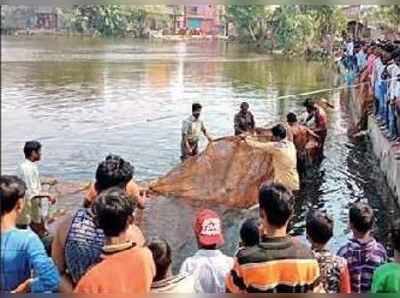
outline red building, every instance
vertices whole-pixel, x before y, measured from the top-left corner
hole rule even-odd
[[[221,17],[222,11],[221,7],[213,5],[199,5],[195,6],[185,6],[183,16],[178,20],[178,24],[179,28],[186,28],[189,30],[200,30],[204,34],[208,34],[212,35],[220,33],[223,31],[223,25],[221,21]]]

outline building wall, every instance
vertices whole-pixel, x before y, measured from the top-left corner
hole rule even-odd
[[[18,30],[35,29],[57,29],[59,24],[58,23],[58,18],[57,11],[53,8],[42,7],[20,6],[8,6],[6,5],[1,7],[4,18],[4,29]]]
[[[222,9],[218,6],[212,5],[199,5],[195,6],[185,6],[186,15],[185,13],[186,20],[186,24],[189,29],[195,29],[199,28],[203,33],[209,34],[213,34],[220,33],[222,29],[221,14]]]

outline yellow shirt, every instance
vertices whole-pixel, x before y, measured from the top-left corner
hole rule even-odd
[[[296,149],[293,143],[285,139],[278,142],[261,142],[251,137],[247,137],[246,140],[250,146],[264,150],[272,155],[272,165],[274,169],[274,176],[272,182],[279,183],[283,184],[291,190],[299,190],[300,186],[299,177],[297,169],[297,162]]]

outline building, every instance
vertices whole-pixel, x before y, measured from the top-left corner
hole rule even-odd
[[[60,18],[59,17],[59,12],[56,8],[48,7],[17,6],[6,6],[2,6],[2,17],[4,17],[4,29],[13,31],[18,30],[32,30],[36,29],[53,30],[57,30],[59,27]]]
[[[213,5],[199,5],[195,6],[184,6],[184,13],[182,17],[178,18],[177,22],[178,24],[178,28],[186,28],[190,30],[199,30],[203,33],[213,35],[223,32],[224,26],[222,21],[222,17],[224,13],[223,6]]]

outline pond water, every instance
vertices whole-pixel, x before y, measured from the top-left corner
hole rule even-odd
[[[190,114],[192,102],[201,102],[203,106],[203,118],[211,134],[216,137],[233,134],[233,117],[242,101],[248,101],[259,125],[267,125],[283,119],[289,111],[300,112],[303,98],[276,99],[278,97],[333,87],[337,79],[328,65],[266,55],[233,45],[214,41],[166,43],[125,40],[106,40],[71,37],[2,37],[1,163],[2,173],[14,173],[17,165],[23,159],[22,146],[27,139],[38,139],[43,143],[44,158],[40,165],[41,174],[56,177],[61,180],[93,180],[97,164],[109,153],[119,154],[134,163],[136,170],[135,176],[138,181],[152,179],[162,175],[179,163],[181,121]],[[400,215],[399,210],[379,168],[368,141],[353,142],[348,138],[349,114],[337,91],[321,94],[336,106],[329,113],[329,129],[325,152],[326,158],[318,169],[314,169],[303,182],[303,188],[299,198],[293,223],[292,234],[304,235],[304,217],[309,208],[318,207],[328,211],[336,219],[335,234],[331,246],[335,249],[349,237],[347,214],[349,205],[356,200],[365,200],[373,206],[377,214],[376,237],[386,242],[391,217]],[[168,240],[174,251],[174,269],[178,268],[183,259],[194,252],[196,245],[191,227],[196,210],[203,207],[196,203],[190,204],[174,198],[160,198],[149,203],[143,215],[143,227],[148,237],[158,235]],[[233,254],[237,247],[239,225],[246,216],[256,215],[258,211],[227,209],[222,206],[210,206],[223,216],[226,241],[223,251]],[[63,199],[60,205],[72,210],[80,205],[80,199]]]

